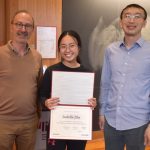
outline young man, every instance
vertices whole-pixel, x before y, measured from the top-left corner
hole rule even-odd
[[[146,24],[147,13],[145,9],[139,5],[135,4],[130,4],[123,9],[120,16],[120,25],[124,32],[124,37],[123,41],[119,41],[111,44],[107,47],[105,52],[104,61],[102,72],[101,83],[101,90],[100,103],[101,105],[99,121],[100,129],[104,129],[105,142],[106,146],[106,150],[124,150],[125,144],[127,150],[144,150],[146,145],[150,145],[150,127],[149,123],[150,117],[150,43],[144,40],[141,36],[141,30]]]
[[[30,37],[32,32],[34,28],[34,22],[33,18],[27,11],[21,10],[15,14],[11,22],[12,40],[5,45],[0,48],[0,149],[5,150],[12,149],[14,142],[15,142],[17,150],[33,150],[35,143],[35,138],[38,118],[37,113],[37,97],[38,85],[40,78],[42,74],[42,59],[40,54],[35,50],[30,48],[27,42]]]

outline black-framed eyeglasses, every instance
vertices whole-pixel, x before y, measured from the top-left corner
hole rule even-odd
[[[20,22],[15,22],[17,23],[13,23],[16,27],[18,29],[22,29],[23,27],[27,30],[32,30],[33,29],[33,25],[31,24],[26,23],[28,24],[24,24]]]

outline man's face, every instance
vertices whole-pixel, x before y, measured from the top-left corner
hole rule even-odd
[[[128,8],[123,12],[122,19],[121,21],[120,19],[120,24],[125,34],[125,35],[130,36],[139,36],[141,35],[141,31],[142,29],[146,24],[146,20],[144,20],[144,12],[143,10],[139,8],[131,7],[132,8]]]
[[[26,44],[31,35],[32,32],[34,27],[33,26],[33,20],[31,16],[29,14],[25,13],[20,13],[16,15],[14,19],[12,25],[11,23],[12,38],[13,38],[12,40],[16,42],[23,43],[25,43]]]

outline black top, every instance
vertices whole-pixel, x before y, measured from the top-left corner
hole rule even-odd
[[[51,97],[51,92],[52,76],[52,71],[62,71],[77,72],[90,72],[90,71],[86,69],[81,65],[80,66],[80,67],[75,68],[71,68],[66,66],[61,62],[58,63],[47,68],[44,75],[40,90],[40,95],[42,104],[46,99],[47,99]]]

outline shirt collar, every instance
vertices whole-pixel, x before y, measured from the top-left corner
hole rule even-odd
[[[19,54],[15,49],[12,44],[12,40],[11,40],[9,41],[8,41],[7,45],[9,49],[13,51],[15,54],[19,56]],[[29,44],[27,42],[26,47],[26,51],[24,55],[28,55],[27,54],[30,50]]]
[[[134,45],[141,47],[142,47],[142,46],[144,42],[145,41],[143,37],[140,37],[134,44],[133,46],[136,46]],[[120,40],[120,47],[125,47],[125,44],[123,39],[121,42]]]

